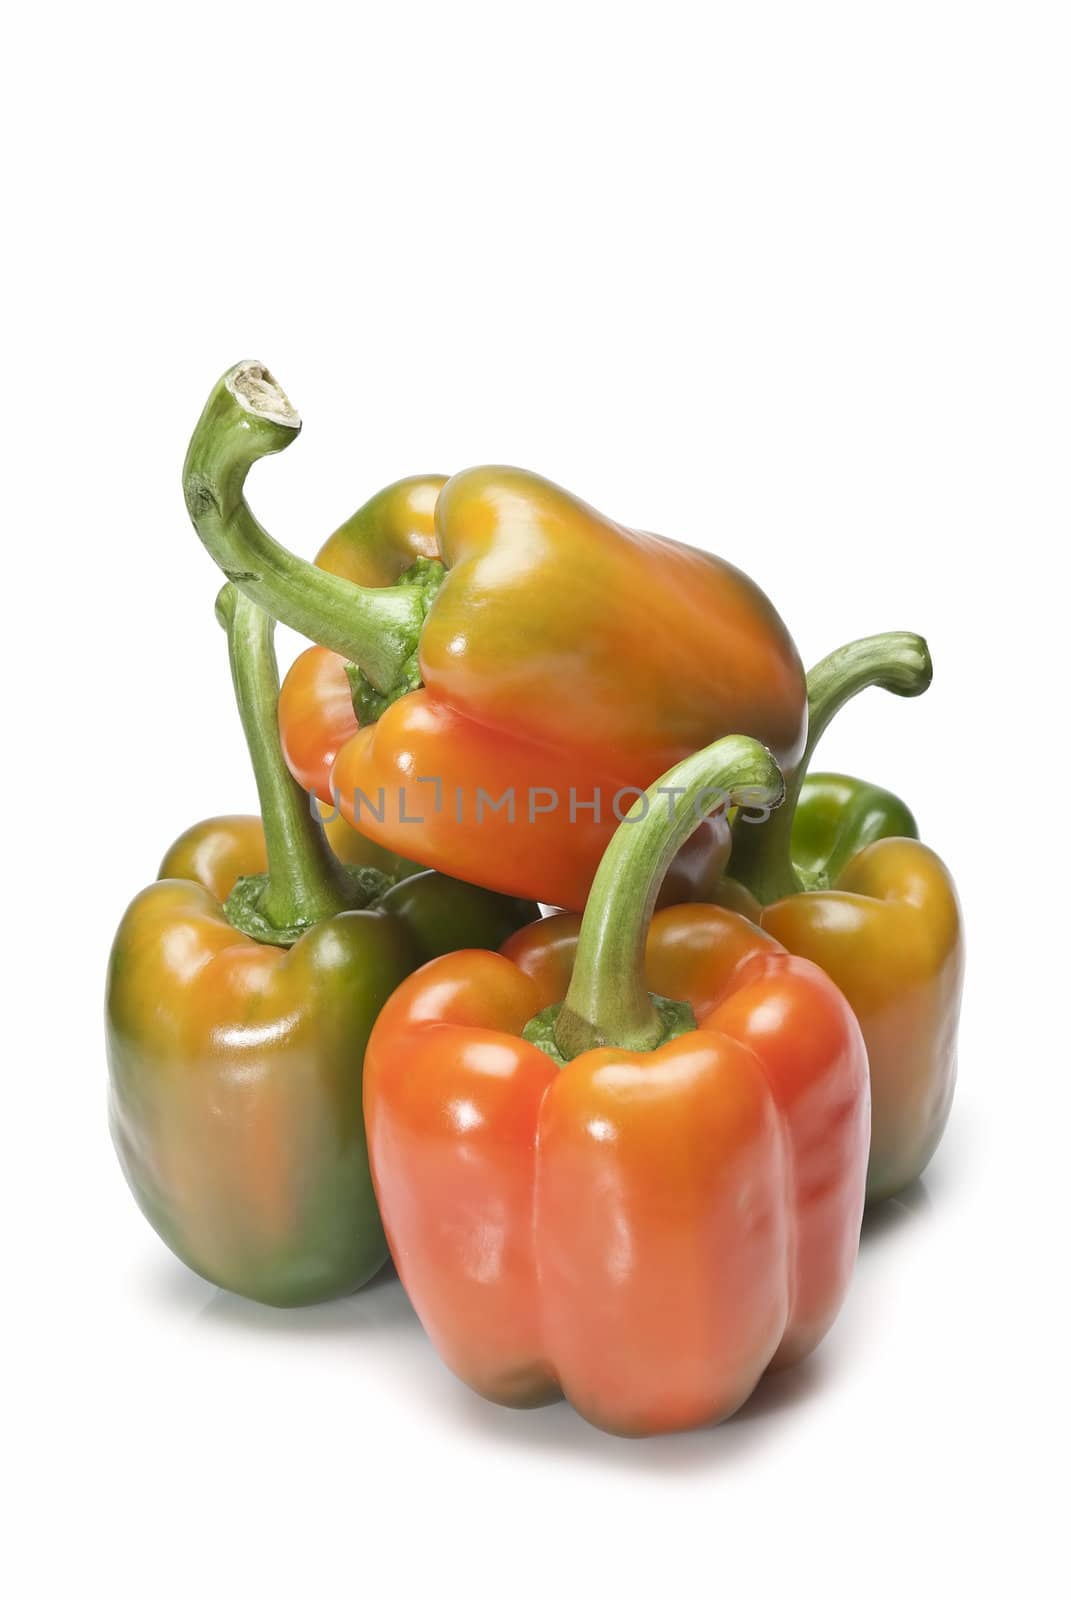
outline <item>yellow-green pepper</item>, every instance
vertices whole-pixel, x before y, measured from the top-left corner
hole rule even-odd
[[[123,1170],[143,1212],[174,1253],[212,1283],[273,1305],[299,1305],[351,1292],[373,1275],[388,1257],[369,1172],[362,1109],[363,1050],[380,1007],[405,976],[431,957],[457,947],[495,947],[539,912],[535,906],[396,861],[393,878],[375,866],[342,864],[327,844],[321,820],[284,765],[276,720],[278,681],[270,619],[228,584],[218,605],[228,633],[235,686],[258,785],[262,817],[220,817],[189,830],[165,856],[161,878],[133,900],[114,940],[106,989],[112,1133]]]

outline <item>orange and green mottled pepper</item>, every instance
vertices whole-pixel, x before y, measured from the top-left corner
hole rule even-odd
[[[867,1189],[870,1203],[897,1193],[921,1174],[938,1146],[950,1109],[956,1074],[956,1038],[963,978],[963,936],[957,894],[948,870],[934,852],[919,841],[914,818],[903,802],[879,787],[837,774],[804,776],[811,753],[832,716],[852,696],[873,683],[907,696],[925,690],[932,671],[924,642],[911,634],[889,634],[861,640],[836,651],[809,674],[810,730],[806,757],[789,785],[785,805],[759,825],[737,820],[730,872],[751,893],[742,898],[727,886],[725,900],[746,911],[782,945],[822,967],[840,987],[859,1018],[870,1058],[872,1133]]]
[[[487,467],[395,487],[335,534],[316,566],[297,560],[267,535],[244,501],[244,480],[254,460],[287,447],[300,425],[288,401],[263,367],[248,361],[229,371],[213,392],[191,440],[185,471],[186,502],[201,539],[229,576],[274,615],[324,647],[296,670],[283,703],[284,744],[297,777],[383,846],[485,886],[573,908],[582,907],[607,841],[635,796],[681,758],[732,731],[754,735],[790,770],[804,747],[806,684],[795,646],[771,603],[746,576],[711,554],[621,527],[541,477],[515,468]],[[687,893],[726,849],[724,820],[703,823],[682,872]]]
[[[365,860],[344,866],[328,848],[322,826],[283,763],[276,723],[277,678],[269,618],[228,586],[219,605],[229,633],[235,684],[258,784],[263,819],[232,815],[196,825],[166,853],[159,880],[134,899],[115,937],[108,974],[107,1029],[113,1136],[124,1172],[145,1215],[176,1254],[203,1276],[225,1288],[278,1306],[307,1303],[355,1290],[385,1262],[387,1251],[370,1178],[361,1103],[364,1049],[375,1017],[392,990],[421,962],[461,945],[495,946],[537,909],[431,872],[389,876],[367,860],[368,842],[341,836],[342,847]]]

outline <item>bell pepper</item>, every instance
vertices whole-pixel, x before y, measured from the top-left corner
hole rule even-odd
[[[815,962],[832,977],[856,1011],[867,1044],[872,1094],[872,1140],[867,1191],[872,1204],[899,1192],[923,1172],[939,1143],[949,1114],[956,1075],[956,1045],[964,962],[961,915],[953,880],[940,858],[920,840],[914,818],[902,801],[877,786],[837,774],[806,775],[814,749],[836,711],[862,689],[875,684],[902,695],[915,695],[927,689],[933,672],[925,642],[913,634],[885,634],[857,641],[831,654],[809,673],[810,729],[804,758],[788,783],[786,802],[759,826],[737,823],[729,872],[751,893],[744,900],[730,888],[725,898],[748,914],[785,947]]]
[[[769,601],[745,575],[710,554],[616,525],[550,482],[515,468],[479,468],[454,475],[438,492],[434,509],[437,560],[420,554],[398,575],[397,542],[389,539],[379,576],[366,564],[362,583],[294,557],[267,534],[244,500],[244,480],[254,460],[287,447],[301,424],[283,392],[262,366],[247,361],[230,370],[213,390],[190,443],[184,477],[187,507],[202,540],[229,577],[275,616],[343,660],[312,663],[288,699],[285,738],[302,781],[339,804],[346,819],[386,847],[490,888],[577,908],[583,905],[606,842],[633,799],[674,762],[728,732],[740,730],[762,741],[790,770],[803,748],[806,711],[804,673],[792,641]],[[703,828],[708,856],[724,850],[724,818]],[[344,662],[350,663],[355,721],[344,711]],[[324,715],[306,712],[322,696]]]
[[[310,794],[320,795],[323,809],[331,818],[326,827],[336,850],[345,859],[362,859],[372,851],[388,857],[387,851],[346,822],[339,810],[332,775],[337,754],[359,732],[352,691],[353,668],[341,656],[319,645],[300,652],[283,680],[279,702],[279,723],[284,753],[291,772]],[[329,538],[315,560],[325,569],[355,580],[388,582],[434,538],[434,504],[444,478],[407,478],[378,493]],[[659,903],[675,903],[712,897],[724,873],[732,844],[725,814],[705,819],[668,869]]]
[[[774,804],[782,781],[768,753],[750,739],[730,736],[686,759],[635,803],[604,855],[584,915],[558,914],[514,935],[501,952],[449,953],[406,980],[383,1007],[368,1045],[364,1104],[373,1174],[394,1262],[423,1325],[452,1370],[481,1394],[506,1405],[534,1406],[565,1395],[587,1420],[613,1433],[640,1435],[684,1429],[723,1418],[743,1403],[767,1369],[803,1359],[827,1331],[843,1298],[858,1246],[869,1130],[866,1055],[856,1018],[837,988],[816,966],[789,954],[754,924],[722,907],[687,904],[651,913],[660,878],[690,828],[718,801]]]
[[[229,586],[220,597],[240,711],[254,767],[263,820],[246,816],[216,818],[188,831],[165,856],[159,880],[133,900],[115,937],[108,974],[107,1027],[113,1137],[124,1173],[143,1212],[174,1253],[207,1280],[273,1306],[297,1305],[351,1292],[373,1275],[388,1257],[368,1167],[361,1103],[363,1052],[375,1015],[393,988],[423,961],[461,943],[494,946],[537,909],[427,871],[393,881],[373,865],[343,866],[327,846],[323,826],[283,763],[276,721],[278,682],[269,618]]]

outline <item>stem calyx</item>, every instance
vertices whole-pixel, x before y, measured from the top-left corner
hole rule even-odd
[[[422,687],[418,641],[398,670],[392,687],[386,692],[377,689],[364,669],[355,662],[347,662],[346,669],[354,711],[359,725],[363,727],[377,720],[394,701]],[[396,585],[413,589],[419,595],[422,608],[421,627],[446,575],[442,561],[419,556],[398,578]]]
[[[285,947],[293,946],[318,920],[307,914],[284,926],[272,920],[271,903],[272,895],[270,875],[266,873],[239,877],[223,908],[227,919],[234,927],[259,943]],[[363,910],[372,907],[392,885],[392,880],[376,867],[342,864],[342,874],[351,881],[352,889],[336,910]]]
[[[564,1002],[530,1020],[524,1035],[561,1065],[590,1049],[606,1046],[645,1052],[695,1027],[695,1018],[687,1004],[648,993],[646,982],[646,942],[657,896],[671,861],[705,816],[730,805],[769,807],[778,805],[785,786],[771,754],[753,739],[732,734],[681,762],[636,800],[610,841],[594,879],[581,926],[571,981]]]

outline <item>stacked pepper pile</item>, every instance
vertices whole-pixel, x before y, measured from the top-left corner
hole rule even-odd
[[[565,1395],[584,1416],[609,1431],[642,1435],[714,1422],[740,1406],[766,1370],[802,1359],[832,1325],[853,1270],[864,1203],[893,1195],[920,1175],[943,1133],[953,1086],[963,947],[954,885],[899,799],[856,778],[808,772],[815,745],[839,706],[871,684],[911,697],[931,680],[924,641],[896,632],[836,650],[806,676],[781,618],[749,578],[710,554],[617,526],[542,478],[512,468],[408,479],[378,494],[330,538],[313,565],[290,554],[257,522],[243,495],[250,465],[296,438],[299,419],[267,370],[247,361],[217,384],[193,433],[184,472],[191,521],[228,580],[217,603],[259,796],[260,817],[217,817],[185,833],[126,914],[113,945],[106,1004],[114,1138],[127,1179],[151,1223],[180,1258],[221,1287],[285,1307],[356,1291],[392,1256],[419,1317],[451,1368],[486,1397],[524,1407]],[[279,686],[272,635],[277,620],[314,640]]]

